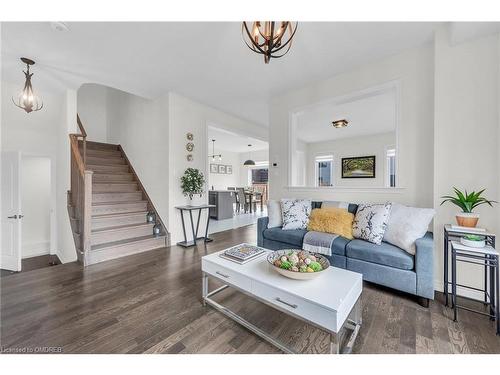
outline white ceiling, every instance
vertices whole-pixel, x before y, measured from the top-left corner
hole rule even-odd
[[[240,153],[243,152],[263,150],[267,150],[269,147],[267,142],[246,136],[238,134],[222,129],[211,126],[209,126],[207,134],[208,136],[208,149],[210,156],[212,153],[212,139],[216,139],[215,146],[215,154],[223,153],[225,151]],[[253,146],[248,147],[248,143]]]
[[[358,137],[395,131],[396,127],[396,109],[395,94],[394,90],[390,90],[384,92],[353,100],[343,104],[324,103],[313,107],[303,111],[296,116],[297,124],[297,138],[308,143]],[[348,126],[344,128],[334,128],[330,122],[346,118],[349,122]]]
[[[35,88],[60,89],[68,87],[77,88],[84,83],[99,83],[149,98],[155,98],[169,91],[174,91],[227,112],[263,125],[268,125],[268,101],[269,97],[322,79],[415,46],[430,42],[438,23],[387,23],[334,22],[324,23],[300,22],[291,50],[284,58],[272,60],[268,65],[264,64],[262,56],[250,51],[242,40],[241,23],[231,22],[140,22],[68,23],[70,32],[55,32],[48,22],[28,23],[4,23],[2,25],[2,72],[4,81],[23,83],[22,66],[18,58],[24,56],[36,59],[33,82]]]

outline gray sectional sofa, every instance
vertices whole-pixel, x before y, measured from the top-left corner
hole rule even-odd
[[[424,236],[416,241],[416,252],[414,256],[395,246],[385,242],[379,245],[358,239],[351,240],[341,237],[337,237],[332,244],[332,256],[328,257],[332,265],[361,273],[364,280],[382,285],[418,296],[420,304],[427,307],[430,299],[434,299],[433,252],[433,234],[429,232]],[[268,228],[268,217],[258,218],[257,239],[258,245],[272,250],[276,250],[292,248],[301,249],[304,236],[308,230],[284,230],[280,227],[274,228]],[[357,204],[349,204],[349,212],[356,214]],[[321,202],[313,202],[313,208],[321,208]]]

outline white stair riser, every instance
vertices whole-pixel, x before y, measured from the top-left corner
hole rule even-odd
[[[86,160],[87,164],[98,165],[103,165],[116,164],[121,165],[125,164],[125,159],[121,158],[122,157],[117,158],[113,157],[89,157],[88,155]]]
[[[123,228],[112,230],[92,233],[91,240],[91,245],[97,245],[136,237],[140,237],[154,234],[153,233],[153,224],[136,227]]]
[[[138,211],[143,211],[147,209],[147,202],[138,202],[136,203],[127,203],[119,204],[101,205],[92,207],[92,215],[108,214],[119,213],[133,212]]]
[[[165,247],[165,236],[161,236],[159,237],[150,239],[145,241],[141,241],[136,243],[131,243],[124,245],[97,250],[93,250],[89,252],[87,259],[88,264],[95,264],[104,261],[114,259],[121,257],[139,253],[159,248]]]
[[[119,202],[134,201],[138,201],[142,199],[142,194],[139,190],[139,192],[111,193],[97,193],[92,195],[92,202]]]
[[[92,188],[92,192],[94,193],[107,192],[135,192],[139,190],[137,184],[135,183],[114,183],[110,184],[100,183],[95,183]]]
[[[109,217],[100,218],[96,217],[92,218],[92,229],[109,228],[109,227],[125,225],[132,224],[140,224],[146,222],[146,213],[142,213],[138,214],[132,214],[125,216],[107,218]]]
[[[88,163],[87,164],[87,168],[93,171],[99,171],[120,172],[129,172],[129,168],[128,165],[124,164],[124,165],[119,164],[111,165],[92,165]]]
[[[92,180],[97,183],[99,182],[103,183],[110,182],[130,182],[134,180],[134,176],[133,175],[129,173],[125,174],[125,173],[121,174],[117,173],[113,174],[108,174],[94,173],[93,176]]]

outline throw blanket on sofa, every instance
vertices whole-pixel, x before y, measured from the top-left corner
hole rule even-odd
[[[330,256],[332,255],[331,247],[333,242],[339,235],[314,231],[310,231],[305,234],[303,241],[303,250],[309,251],[314,253],[318,253]]]

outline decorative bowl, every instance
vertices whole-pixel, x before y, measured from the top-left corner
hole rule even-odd
[[[292,279],[301,280],[310,280],[315,278],[324,273],[325,270],[331,266],[328,260],[325,256],[318,254],[314,254],[303,250],[291,249],[286,249],[284,250],[278,250],[273,252],[268,255],[267,260],[271,267],[279,273],[284,276]],[[275,262],[280,259],[284,256],[288,257],[292,253],[298,256],[300,254],[305,255],[308,257],[312,256],[312,257],[316,258],[316,262],[321,265],[321,270],[313,272],[304,272],[294,271],[276,266]]]
[[[460,238],[460,241],[462,245],[475,248],[481,248],[485,247],[486,243],[485,238],[484,236],[476,235],[467,235]]]

